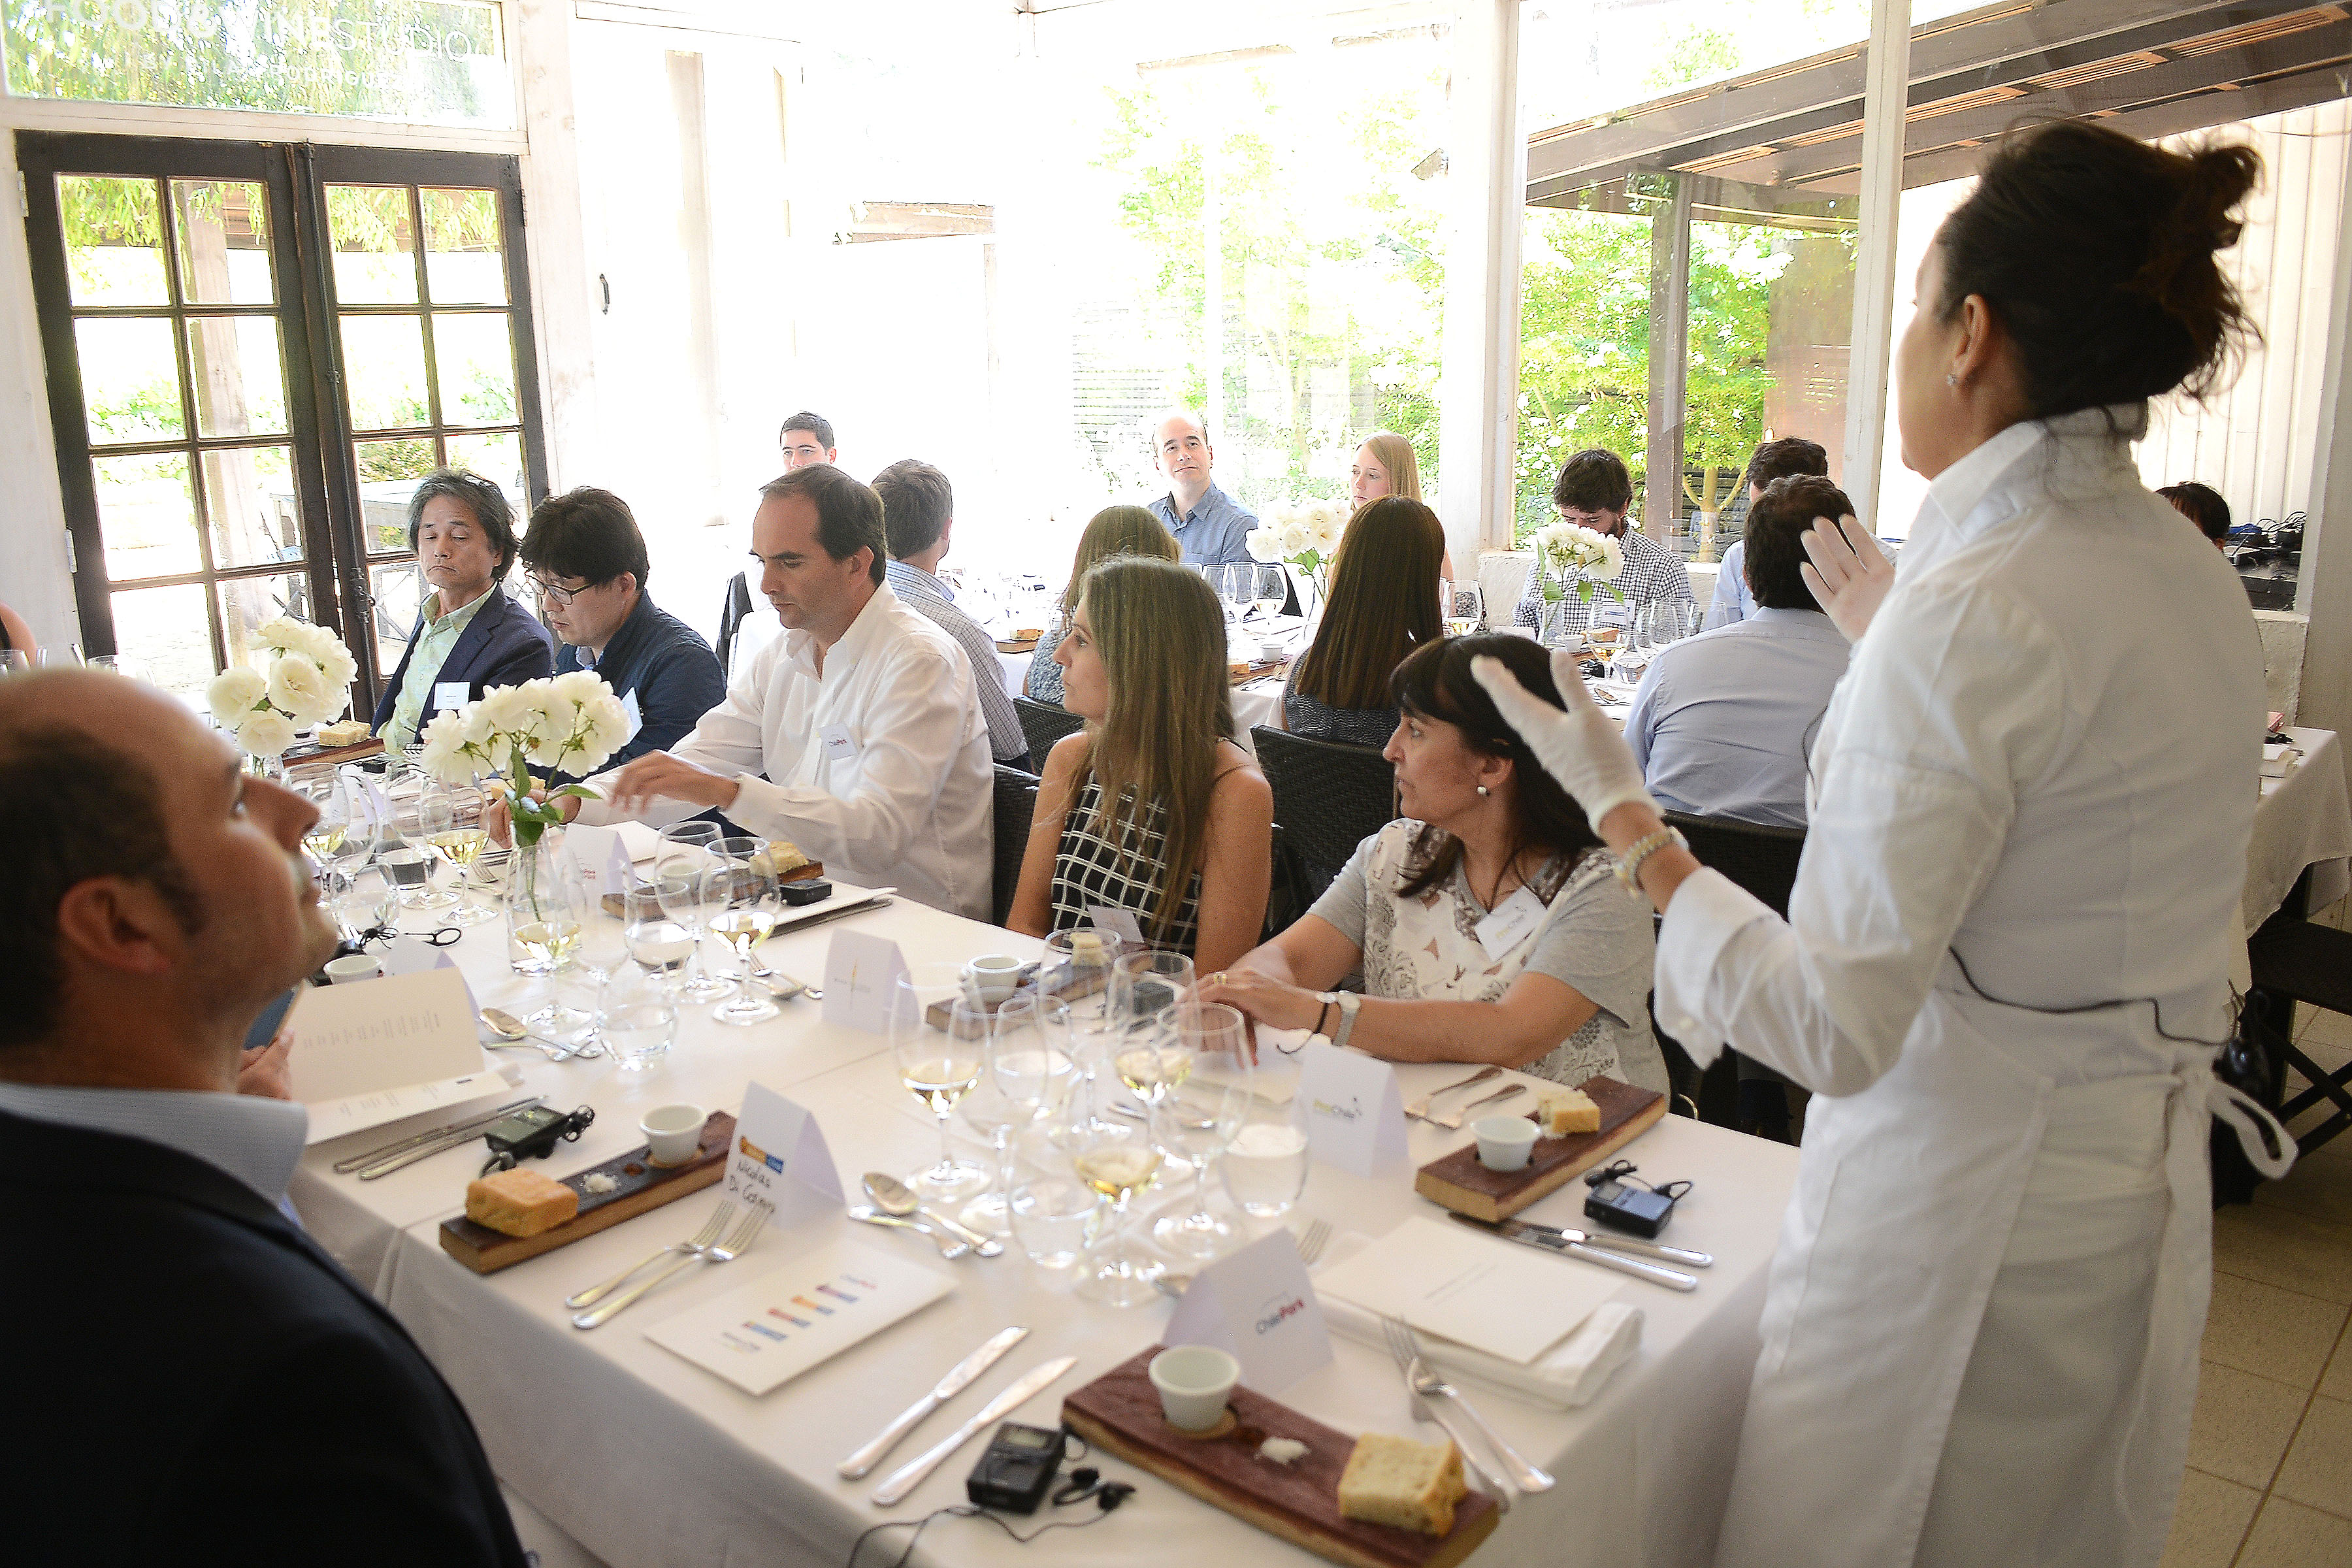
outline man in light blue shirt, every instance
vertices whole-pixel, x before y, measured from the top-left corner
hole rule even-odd
[[[1774,480],[1751,504],[1746,539],[1746,582],[1759,607],[1747,618],[1666,647],[1652,659],[1628,712],[1624,733],[1652,794],[1668,809],[1771,826],[1804,827],[1809,752],[1832,690],[1847,667],[1850,645],[1814,602],[1801,577],[1802,534],[1817,517],[1848,516],[1853,503],[1824,478],[1800,476]]]
[[[876,477],[871,487],[883,502],[885,531],[892,558],[885,564],[887,583],[902,600],[954,638],[970,661],[981,712],[990,731],[992,752],[995,763],[1030,772],[1029,746],[1006,683],[993,637],[955,603],[955,591],[935,574],[952,544],[952,488],[943,472],[931,464],[910,458],[893,463]]]
[[[1756,450],[1748,466],[1743,518],[1752,514],[1753,505],[1765,488],[1780,478],[1806,475],[1828,477],[1826,451],[1819,444],[1796,437],[1764,441]],[[1722,555],[1715,589],[1702,628],[1710,631],[1752,616],[1758,608],[1744,574],[1745,535],[1732,542]],[[1725,521],[1733,521],[1727,510]]]
[[[1175,413],[1161,420],[1153,433],[1154,465],[1170,484],[1170,492],[1152,500],[1149,507],[1178,542],[1182,563],[1189,566],[1254,563],[1246,544],[1247,534],[1258,526],[1258,519],[1212,482],[1213,456],[1204,422],[1191,413]]]

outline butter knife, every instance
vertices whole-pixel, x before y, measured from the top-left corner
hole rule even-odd
[[[1503,1069],[1498,1066],[1490,1065],[1467,1077],[1432,1090],[1414,1102],[1404,1107],[1405,1116],[1427,1121],[1433,1120],[1430,1114],[1435,1099],[1499,1076]]]
[[[1710,1268],[1715,1260],[1711,1254],[1669,1247],[1631,1237],[1547,1226],[1513,1217],[1499,1223],[1507,1232],[1515,1227],[1563,1240],[1696,1268]]]
[[[1020,1378],[949,1436],[889,1476],[871,1497],[876,1506],[891,1507],[902,1500],[942,1461],[985,1427],[1005,1416],[1068,1372],[1076,1363],[1076,1356],[1067,1355],[1043,1363]]]
[[[1477,1100],[1469,1101],[1449,1113],[1431,1116],[1427,1120],[1437,1125],[1457,1131],[1463,1126],[1468,1110],[1493,1102],[1511,1098],[1525,1092],[1525,1085],[1514,1083]]]
[[[1495,1224],[1454,1212],[1450,1217],[1513,1243],[1580,1258],[1682,1291],[1696,1290],[1698,1281],[1695,1276],[1595,1247],[1543,1232],[1522,1222],[1507,1221]]]
[[[946,1401],[960,1393],[1029,1332],[1025,1326],[1012,1326],[994,1335],[950,1371],[932,1390],[894,1419],[879,1435],[839,1463],[839,1473],[846,1479],[858,1479],[867,1473],[904,1436]]]

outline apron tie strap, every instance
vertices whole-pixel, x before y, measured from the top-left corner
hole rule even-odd
[[[2266,1178],[2275,1180],[2287,1175],[2299,1152],[2296,1142],[2273,1112],[2236,1088],[2216,1078],[2208,1079],[2205,1099],[2209,1112],[2235,1129],[2240,1146],[2253,1167]]]

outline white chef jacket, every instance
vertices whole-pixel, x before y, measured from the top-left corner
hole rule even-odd
[[[992,910],[992,763],[969,662],[952,638],[880,584],[818,670],[814,634],[791,629],[761,649],[672,755],[735,778],[740,793],[725,816],[752,834],[789,839],[841,879],[860,886],[896,886],[907,898],[983,921]],[[656,826],[686,819],[699,808],[663,799],[637,815]],[[589,800],[578,820],[602,824],[620,816],[605,800]],[[588,783],[607,790],[610,773]]]
[[[2204,1163],[2212,1051],[2163,1032],[2219,1044],[2255,798],[2263,705],[2260,651],[2242,589],[2218,555],[2141,486],[2126,447],[2144,410],[2093,410],[2011,426],[1934,481],[1900,573],[1835,691],[1813,754],[1810,836],[1785,924],[1717,872],[1682,884],[1664,917],[1657,1012],[1703,1064],[1727,1044],[1818,1093],[1783,1221],[1719,1564],[2156,1563],[2184,1461],[2209,1289],[2210,1197]]]

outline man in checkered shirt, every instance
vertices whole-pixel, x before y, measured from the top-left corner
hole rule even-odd
[[[1562,520],[1619,539],[1624,564],[1615,585],[1627,605],[1668,598],[1696,605],[1686,566],[1679,553],[1632,526],[1628,512],[1632,494],[1630,475],[1624,462],[1612,452],[1591,448],[1569,458],[1555,483],[1552,500]],[[1532,565],[1527,585],[1513,616],[1517,626],[1538,626],[1544,604]],[[1590,621],[1592,606],[1572,594],[1561,605],[1563,629],[1581,632]],[[1594,604],[1614,604],[1603,589],[1596,588]]]

